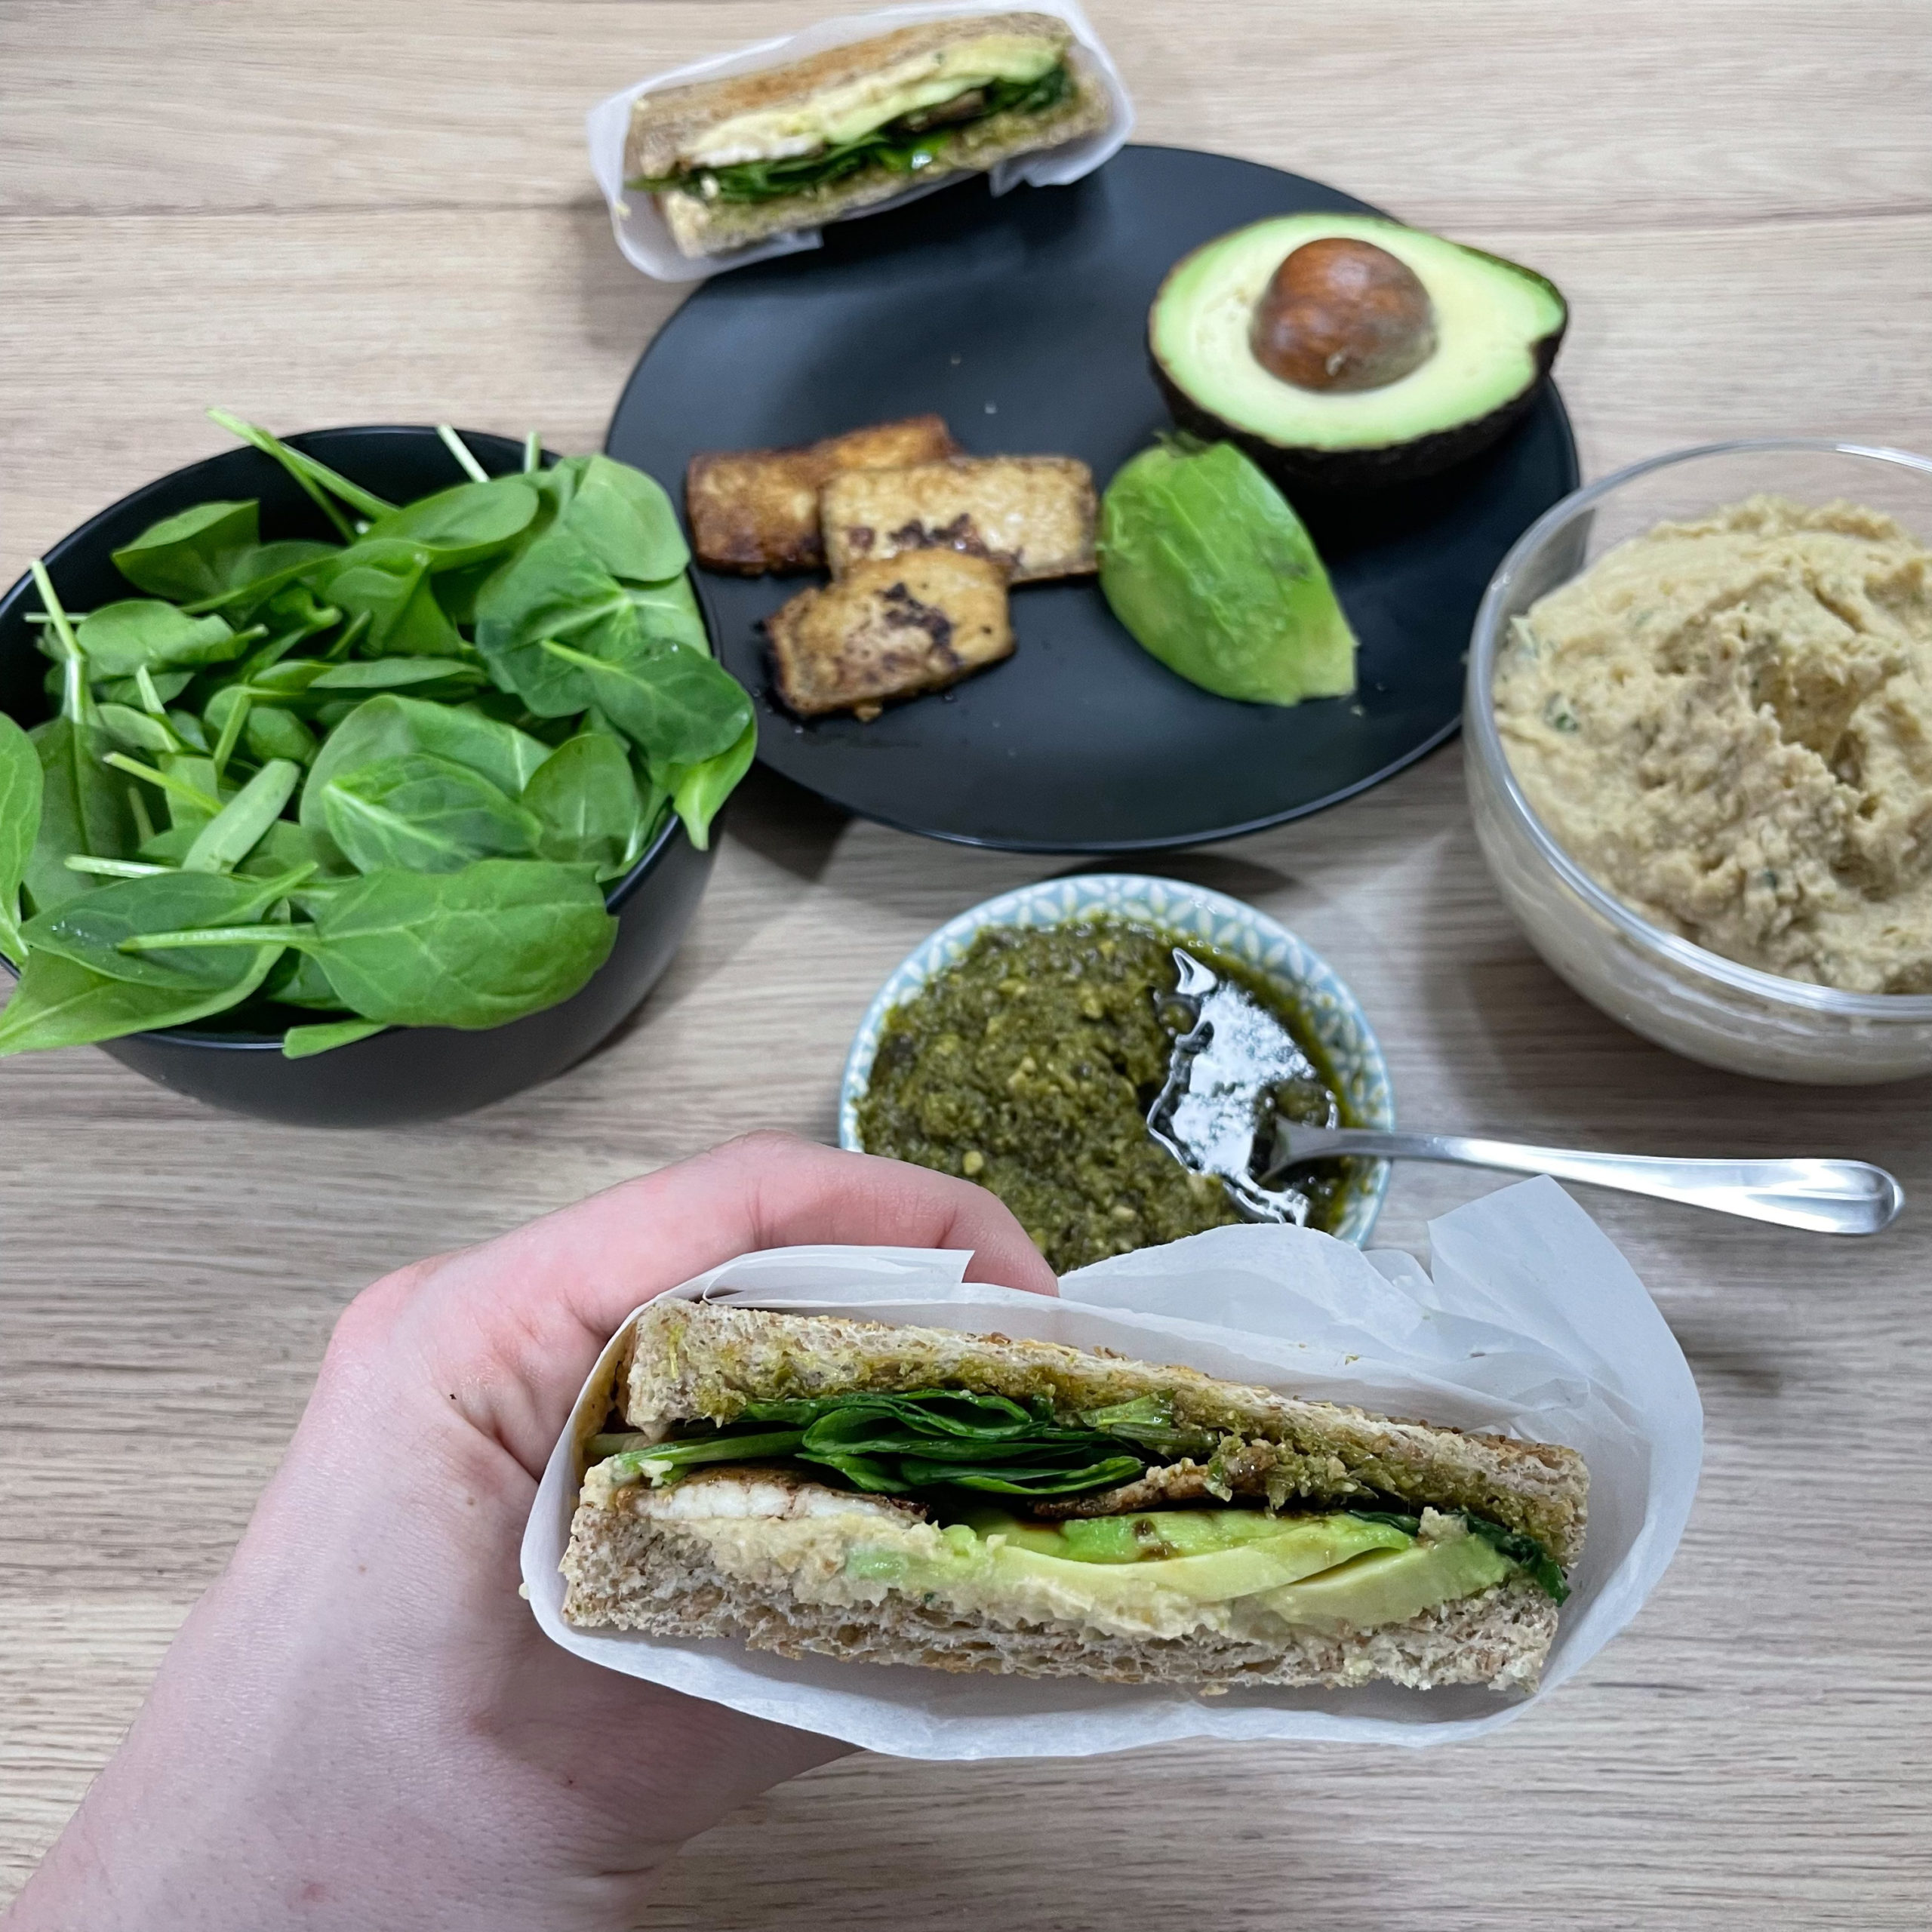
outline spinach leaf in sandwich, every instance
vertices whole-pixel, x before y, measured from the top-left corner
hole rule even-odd
[[[943,162],[946,147],[960,130],[1003,112],[1043,113],[1060,104],[1072,85],[1068,69],[1061,63],[1032,81],[994,80],[971,91],[961,100],[974,101],[973,112],[961,117],[937,119],[953,103],[894,120],[852,140],[824,146],[809,154],[681,169],[666,176],[641,177],[626,183],[629,188],[654,194],[676,190],[696,194],[709,201],[756,204],[788,195],[818,192],[870,168],[908,175],[921,174]]]

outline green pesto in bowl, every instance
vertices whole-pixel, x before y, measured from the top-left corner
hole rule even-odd
[[[886,1017],[857,1115],[864,1149],[972,1180],[995,1193],[1012,1211],[1057,1273],[1243,1220],[1217,1180],[1191,1174],[1149,1136],[1145,1117],[1166,1078],[1172,1044],[1189,1022],[1172,998],[1177,980],[1171,951],[1177,945],[1241,988],[1284,1023],[1300,1048],[1307,1066],[1273,1091],[1275,1106],[1291,1121],[1321,1126],[1352,1124],[1310,1028],[1263,977],[1195,937],[1120,921],[1088,920],[1043,928],[987,927],[964,955]],[[1335,1160],[1298,1170],[1293,1189],[1308,1201],[1307,1226],[1326,1230],[1339,1218],[1354,1163]]]

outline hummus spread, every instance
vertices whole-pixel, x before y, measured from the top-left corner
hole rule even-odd
[[[1692,523],[1666,524],[1614,549],[1516,620],[1500,660],[1493,694],[1506,754],[1549,835],[1586,871],[1646,920],[1717,953],[1777,975],[1860,992],[1932,993],[1932,554],[1885,515],[1841,502],[1812,509],[1784,499],[1759,496]]]

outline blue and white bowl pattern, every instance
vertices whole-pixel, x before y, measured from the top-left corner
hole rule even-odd
[[[844,1067],[839,1115],[839,1143],[848,1150],[863,1151],[857,1117],[888,1013],[915,996],[928,980],[963,959],[977,934],[986,927],[1039,928],[1073,921],[1107,918],[1152,926],[1183,938],[1191,937],[1244,964],[1278,992],[1319,1043],[1353,1124],[1392,1129],[1395,1114],[1388,1070],[1376,1036],[1358,1002],[1342,980],[1293,933],[1249,905],[1184,881],[1134,874],[1099,873],[1044,881],[986,900],[937,930],[900,964],[878,990],[857,1029]],[[1361,1161],[1334,1232],[1340,1238],[1362,1245],[1373,1229],[1389,1184],[1389,1163]]]

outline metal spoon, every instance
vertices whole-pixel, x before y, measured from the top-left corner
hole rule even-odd
[[[1179,986],[1166,1001],[1191,1013],[1195,1024],[1174,1043],[1168,1079],[1146,1117],[1151,1136],[1190,1169],[1219,1177],[1237,1204],[1256,1219],[1301,1223],[1307,1214],[1306,1198],[1272,1188],[1291,1168],[1313,1160],[1351,1155],[1463,1164],[1580,1181],[1806,1230],[1835,1235],[1873,1235],[1894,1220],[1903,1206],[1903,1190],[1891,1174],[1866,1162],[1827,1158],[1734,1160],[1627,1155],[1537,1147],[1482,1137],[1309,1126],[1284,1119],[1268,1101],[1276,1083],[1309,1066],[1280,1020],[1178,947]],[[1269,1161],[1257,1174],[1254,1142],[1261,1131],[1272,1135]]]

